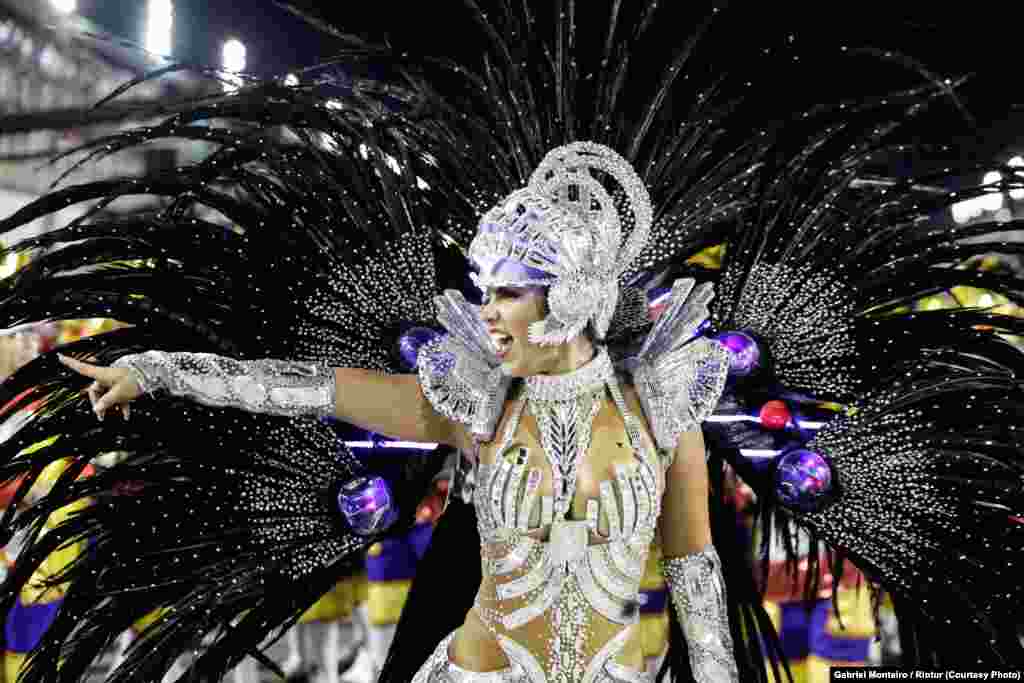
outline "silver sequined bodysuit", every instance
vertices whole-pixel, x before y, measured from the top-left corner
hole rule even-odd
[[[627,645],[638,615],[639,585],[659,514],[664,481],[659,457],[635,415],[627,408],[607,355],[601,355],[572,377],[529,379],[519,398],[510,403],[491,448],[481,449],[476,472],[474,498],[482,544],[482,581],[474,609],[525,680],[558,682],[647,681],[642,672],[613,661]],[[617,442],[593,445],[620,452],[608,472],[592,472],[585,461],[595,438]],[[596,422],[626,426],[596,435],[591,432]]]
[[[474,498],[482,546],[482,581],[468,625],[474,616],[487,627],[511,665],[505,670],[482,673],[464,670],[449,659],[451,634],[440,643],[412,683],[578,683],[645,682],[636,630],[640,581],[660,513],[667,468],[681,432],[696,430],[713,408],[724,387],[730,358],[722,346],[697,334],[712,294],[710,285],[695,286],[693,280],[677,280],[662,313],[637,353],[619,361],[635,389],[646,423],[628,407],[607,351],[602,349],[590,363],[568,375],[527,377],[518,393],[501,368],[477,309],[451,290],[437,300],[439,320],[449,332],[420,349],[418,367],[421,389],[435,409],[487,444],[477,452]],[[672,597],[695,641],[708,644],[691,652],[699,671],[710,670],[703,662],[732,657],[723,600],[717,600],[720,575],[700,552],[666,569],[668,575],[700,576],[698,583],[681,579]],[[736,680],[716,673],[701,681]]]

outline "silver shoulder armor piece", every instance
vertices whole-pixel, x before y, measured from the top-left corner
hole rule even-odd
[[[707,283],[694,287],[693,279],[680,279],[675,282],[667,305],[648,336],[635,360],[633,376],[637,392],[659,448],[673,451],[682,432],[699,429],[700,423],[712,413],[724,389],[729,367],[729,352],[717,341],[696,336],[701,325],[708,317],[707,304],[713,296],[712,286]]]
[[[504,374],[476,306],[467,302],[459,292],[449,290],[435,300],[438,310],[438,319],[449,333],[423,346],[417,358],[418,371],[421,388],[435,410],[449,419],[467,425],[473,435],[488,442],[493,436],[500,418],[511,379]]]

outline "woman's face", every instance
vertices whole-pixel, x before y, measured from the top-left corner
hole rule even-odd
[[[542,320],[546,314],[546,289],[542,287],[500,287],[487,289],[484,295],[481,316],[497,348],[505,374],[516,377],[558,372],[564,354],[559,347],[542,346],[530,343],[528,337],[530,324]]]

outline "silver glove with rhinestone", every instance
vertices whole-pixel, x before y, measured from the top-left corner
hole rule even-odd
[[[250,412],[286,416],[325,416],[334,414],[336,389],[334,372],[332,368],[311,363],[264,359],[243,361],[206,353],[178,353],[148,351],[143,353],[125,356],[112,363],[114,367],[124,367],[131,370],[143,391],[152,395],[162,392],[186,398],[208,406],[237,408]]]
[[[719,557],[714,547],[709,544],[702,551],[681,557],[664,558],[660,564],[686,640],[695,681],[702,683],[738,682],[739,678],[728,619],[725,586]]]

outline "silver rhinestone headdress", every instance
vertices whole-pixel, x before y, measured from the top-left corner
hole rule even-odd
[[[646,187],[628,162],[610,148],[591,142],[576,142],[551,150],[531,176],[528,185],[510,195],[482,217],[468,256],[479,271],[470,275],[479,288],[547,285],[549,315],[530,326],[529,339],[533,344],[559,345],[579,335],[590,321],[600,338],[606,334],[618,300],[618,277],[644,248],[652,223],[652,208]],[[623,245],[622,234],[630,225],[629,237]],[[607,190],[607,181],[613,181],[617,188]]]

